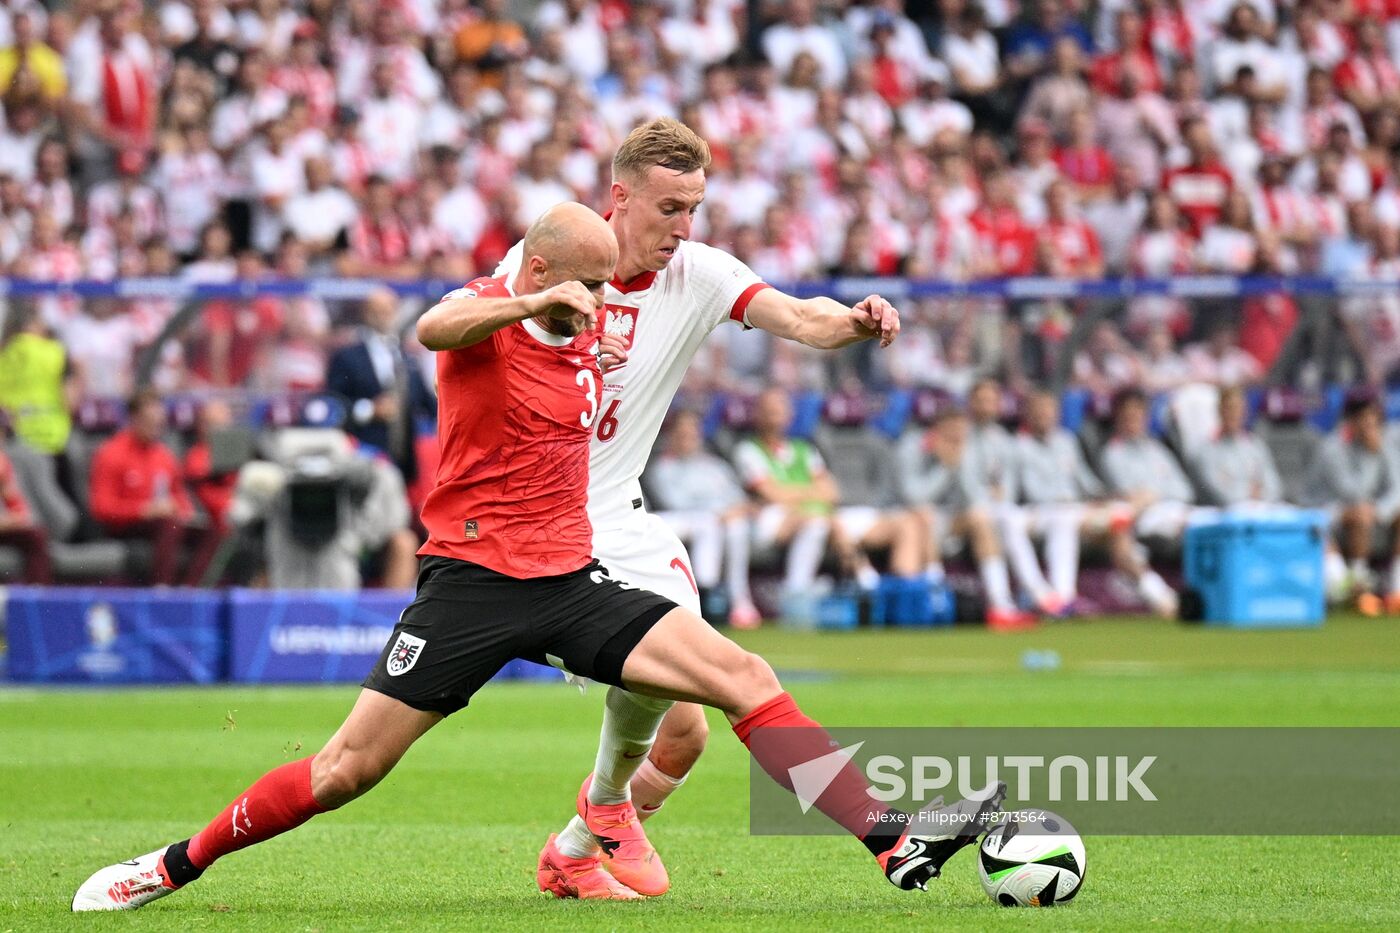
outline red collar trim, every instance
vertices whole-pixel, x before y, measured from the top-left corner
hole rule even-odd
[[[618,291],[625,294],[650,288],[654,282],[658,272],[652,271],[646,271],[625,283],[614,277],[610,283]]]

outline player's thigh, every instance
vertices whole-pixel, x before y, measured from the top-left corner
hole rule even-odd
[[[840,508],[836,512],[836,520],[849,539],[861,545],[872,547],[887,545],[895,533],[895,523],[878,508],[863,506],[849,506]]]
[[[1181,534],[1192,512],[1192,505],[1174,501],[1159,501],[1147,506],[1139,515],[1134,526],[1134,531],[1139,537],[1173,539]]]
[[[712,706],[720,709],[733,719],[741,716],[781,692],[776,676],[765,661],[727,638],[697,616],[678,607],[656,622],[632,648],[623,665],[622,672],[625,687],[629,690],[651,696]]]
[[[656,515],[637,511],[634,518],[625,525],[594,532],[594,555],[605,567],[612,578],[625,584],[655,593],[695,613],[700,614],[699,595],[688,550],[670,525]]]
[[[752,521],[755,544],[760,548],[778,547],[786,544],[804,524],[808,517],[786,506],[773,504],[761,507]]]
[[[432,556],[424,559],[415,598],[403,612],[385,648],[363,685],[417,710],[446,716],[466,706],[473,694],[521,652],[533,622],[530,603],[537,581],[519,580],[464,561]]]
[[[606,567],[596,559],[587,566],[571,574],[539,580],[531,595],[532,630],[522,656],[584,677],[615,686],[623,686],[622,664],[634,647],[658,620],[678,606],[673,600],[612,577]]]

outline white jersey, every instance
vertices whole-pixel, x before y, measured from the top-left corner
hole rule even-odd
[[[632,510],[641,497],[640,478],[672,401],[697,350],[713,330],[726,321],[745,323],[746,308],[753,295],[767,286],[747,265],[721,250],[693,241],[683,241],[668,265],[658,273],[645,273],[627,284],[612,281],[605,286],[604,325],[606,332],[623,337],[628,346],[627,364],[607,373],[591,446],[589,494],[589,512],[595,523],[618,510]],[[517,274],[523,245],[517,243],[497,267],[494,276]]]
[[[684,240],[666,268],[656,273],[646,273],[628,283],[611,282],[605,287],[604,329],[626,339],[628,363],[604,375],[604,390],[591,444],[588,512],[594,531],[593,552],[615,578],[664,596],[698,615],[701,611],[698,588],[685,546],[661,518],[642,509],[640,478],[673,398],[692,359],[707,336],[724,321],[744,322],[749,300],[766,285],[745,264],[721,250]],[[515,245],[494,273],[514,276],[521,262],[522,244]]]

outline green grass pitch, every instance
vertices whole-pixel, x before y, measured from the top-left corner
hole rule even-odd
[[[533,888],[534,860],[544,837],[569,817],[576,785],[591,764],[603,692],[595,687],[584,697],[561,685],[507,685],[485,689],[471,707],[430,733],[383,784],[360,801],[270,843],[230,856],[189,889],[134,914],[72,916],[67,907],[76,884],[97,868],[191,834],[262,771],[320,746],[348,710],[354,688],[243,688],[57,692],[0,688],[0,930],[478,930],[1061,929],[1065,930],[1400,927],[1400,838],[1088,838],[1089,874],[1083,894],[1066,906],[1040,911],[998,909],[980,891],[971,852],[959,854],[926,893],[896,891],[859,845],[842,838],[758,838],[747,835],[747,762],[721,717],[712,716],[712,745],[690,782],[648,827],[674,879],[669,895],[638,904],[556,902]],[[1067,623],[1009,636],[977,631],[825,634],[764,630],[741,639],[770,659],[808,712],[830,725],[1400,725],[1400,637],[1394,622],[1339,618],[1320,630],[1266,633],[1202,630],[1140,620]],[[1064,661],[1057,671],[1024,671],[1018,659],[1028,648],[1055,649]]]

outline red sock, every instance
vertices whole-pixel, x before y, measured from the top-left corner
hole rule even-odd
[[[243,793],[234,799],[224,811],[189,842],[188,859],[199,869],[204,869],[223,856],[271,838],[296,827],[327,809],[315,801],[311,786],[311,756],[279,767],[265,774]]]
[[[788,769],[836,751],[838,744],[822,726],[802,713],[791,696],[785,692],[763,704],[733,725],[734,732],[748,748],[759,765],[778,783],[789,791],[794,790]],[[848,762],[817,800],[812,802],[819,810],[860,840],[881,827],[889,833],[889,825],[880,819],[890,808],[870,795],[868,782],[857,767]]]

